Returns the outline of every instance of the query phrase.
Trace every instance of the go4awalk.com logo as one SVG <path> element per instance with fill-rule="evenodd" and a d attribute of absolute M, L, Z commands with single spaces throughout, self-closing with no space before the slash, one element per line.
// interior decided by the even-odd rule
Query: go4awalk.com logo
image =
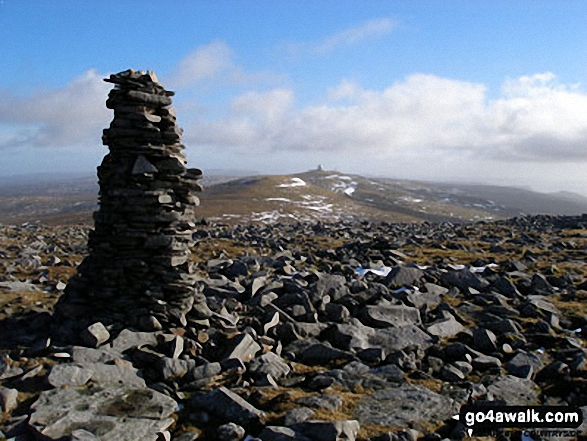
<path fill-rule="evenodd" d="M 539 429 L 543 428 L 556 429 L 575 429 L 583 423 L 583 415 L 579 408 L 563 406 L 484 406 L 468 404 L 461 407 L 459 414 L 452 417 L 466 426 L 469 437 L 477 430 L 482 431 L 513 428 L 526 429 Z"/>

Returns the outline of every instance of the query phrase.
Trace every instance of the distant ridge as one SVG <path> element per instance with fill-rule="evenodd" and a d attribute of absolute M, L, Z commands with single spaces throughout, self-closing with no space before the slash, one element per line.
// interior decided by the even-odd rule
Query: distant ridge
<path fill-rule="evenodd" d="M 544 194 L 521 188 L 478 184 L 453 184 L 424 182 L 386 178 L 373 178 L 327 170 L 317 170 L 287 175 L 269 175 L 235 176 L 237 171 L 205 170 L 204 191 L 201 195 L 201 204 L 197 215 L 210 221 L 223 223 L 278 222 L 360 220 L 394 222 L 465 222 L 506 218 L 526 214 L 576 215 L 587 212 L 587 198 L 571 192 Z M 0 181 L 0 223 L 40 222 L 69 224 L 82 222 L 92 225 L 92 213 L 97 207 L 98 187 L 94 176 L 40 176 L 36 179 Z"/>

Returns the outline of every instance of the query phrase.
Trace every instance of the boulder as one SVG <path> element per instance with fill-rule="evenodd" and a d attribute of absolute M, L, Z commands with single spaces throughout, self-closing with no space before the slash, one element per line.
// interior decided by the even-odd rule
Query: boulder
<path fill-rule="evenodd" d="M 91 388 L 61 388 L 43 392 L 31 408 L 32 414 L 28 425 L 37 435 L 55 439 L 70 437 L 73 432 L 81 429 L 93 433 L 99 438 L 120 441 L 136 441 L 136 439 L 158 441 L 158 433 L 165 431 L 175 422 L 170 416 L 178 410 L 178 405 L 173 399 L 151 389 L 122 386 L 123 387 Z"/>

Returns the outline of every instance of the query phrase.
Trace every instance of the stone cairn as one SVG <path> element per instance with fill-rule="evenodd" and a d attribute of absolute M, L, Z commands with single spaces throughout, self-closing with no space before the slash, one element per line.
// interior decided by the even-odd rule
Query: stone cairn
<path fill-rule="evenodd" d="M 171 98 L 174 94 L 161 86 L 153 72 L 127 70 L 103 80 L 115 84 L 106 103 L 107 107 L 114 110 L 114 118 L 109 128 L 104 130 L 102 142 L 110 148 L 98 169 L 99 187 L 99 210 L 94 213 L 95 228 L 90 233 L 88 244 L 89 255 L 80 265 L 77 273 L 69 282 L 64 294 L 56 306 L 56 317 L 59 328 L 78 329 L 98 321 L 115 328 L 132 327 L 142 330 L 160 329 L 164 325 L 185 325 L 185 315 L 193 309 L 207 310 L 204 296 L 197 292 L 190 255 L 196 208 L 200 201 L 193 193 L 201 190 L 198 180 L 202 177 L 199 169 L 187 169 L 181 141 L 182 130 L 176 125 L 176 117 Z"/>

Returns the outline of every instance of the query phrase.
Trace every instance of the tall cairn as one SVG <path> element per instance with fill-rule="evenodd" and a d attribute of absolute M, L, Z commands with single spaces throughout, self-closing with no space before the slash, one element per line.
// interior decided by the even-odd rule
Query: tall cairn
<path fill-rule="evenodd" d="M 185 147 L 181 143 L 182 130 L 176 125 L 176 114 L 171 106 L 174 93 L 166 90 L 161 86 L 153 72 L 127 70 L 111 76 L 103 81 L 114 83 L 105 106 L 114 110 L 114 118 L 109 128 L 104 130 L 102 141 L 110 150 L 98 168 L 99 190 L 99 210 L 94 213 L 95 229 L 90 232 L 88 244 L 89 254 L 79 266 L 77 274 L 70 279 L 64 294 L 56 306 L 57 323 L 69 328 L 69 332 L 99 321 L 114 328 L 131 327 L 142 330 L 153 330 L 165 326 L 185 325 L 185 315 L 194 308 L 207 311 L 204 296 L 197 292 L 190 255 L 198 198 L 192 193 L 202 191 L 198 182 L 202 174 L 200 170 L 186 168 L 187 159 L 182 152 Z"/>

